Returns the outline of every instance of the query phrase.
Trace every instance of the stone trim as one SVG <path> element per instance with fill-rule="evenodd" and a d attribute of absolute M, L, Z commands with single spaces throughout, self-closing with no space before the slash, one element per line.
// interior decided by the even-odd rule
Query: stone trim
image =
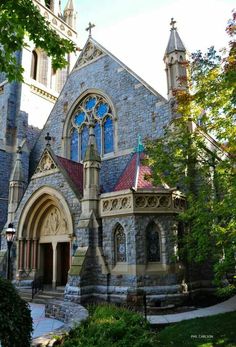
<path fill-rule="evenodd" d="M 50 22 L 50 23 L 57 31 L 60 35 L 66 37 L 68 40 L 68 37 L 75 42 L 77 41 L 77 32 L 69 25 L 53 13 L 52 11 L 37 0 L 34 0 L 35 5 L 38 9 L 40 11 L 41 15 L 45 17 L 46 20 Z"/>
<path fill-rule="evenodd" d="M 57 97 L 43 89 L 31 84 L 30 86 L 31 92 L 42 97 L 47 100 L 52 101 L 50 102 L 55 103 L 57 99 Z"/>
<path fill-rule="evenodd" d="M 139 192 L 125 191 L 112 193 L 101 195 L 101 199 L 99 205 L 99 211 L 101 217 L 122 215 L 136 214 L 143 213 L 141 214 L 150 213 L 154 214 L 163 213 L 179 213 L 183 211 L 185 207 L 185 198 L 182 194 L 168 190 L 166 191 L 155 191 L 149 192 L 145 191 Z"/>
<path fill-rule="evenodd" d="M 102 56 L 104 56 L 105 55 L 103 51 L 95 45 L 92 41 L 88 40 L 79 57 L 77 61 L 73 70 L 75 70 L 85 66 L 96 60 Z"/>

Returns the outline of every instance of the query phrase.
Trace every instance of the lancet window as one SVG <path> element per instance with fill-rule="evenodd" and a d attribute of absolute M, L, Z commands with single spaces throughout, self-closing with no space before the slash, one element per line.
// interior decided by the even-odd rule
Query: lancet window
<path fill-rule="evenodd" d="M 70 134 L 70 156 L 72 160 L 78 161 L 82 161 L 85 155 L 88 142 L 89 134 L 89 125 L 93 123 L 97 149 L 101 156 L 114 152 L 114 115 L 112 114 L 112 110 L 107 100 L 103 96 L 96 94 L 90 94 L 83 99 L 78 105 L 75 110 L 72 116 L 70 126 L 71 127 Z"/>
<path fill-rule="evenodd" d="M 126 236 L 123 227 L 120 225 L 118 225 L 115 230 L 114 234 L 115 252 L 115 261 L 116 263 L 121 262 L 126 262 Z"/>
<path fill-rule="evenodd" d="M 156 224 L 155 223 L 151 223 L 147 228 L 146 233 L 147 255 L 147 261 L 150 262 L 160 262 L 160 233 L 158 228 Z"/>
<path fill-rule="evenodd" d="M 38 63 L 38 56 L 35 50 L 33 52 L 32 50 L 31 66 L 31 78 L 35 80 L 37 79 L 37 75 Z"/>

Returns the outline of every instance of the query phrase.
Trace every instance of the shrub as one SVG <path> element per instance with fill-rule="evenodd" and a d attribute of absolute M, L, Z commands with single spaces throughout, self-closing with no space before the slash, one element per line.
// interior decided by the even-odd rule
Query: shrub
<path fill-rule="evenodd" d="M 110 346 L 119 347 L 130 347 L 128 346 L 137 347 L 156 347 L 156 335 L 150 331 L 150 326 L 141 315 L 127 310 L 128 309 L 121 308 L 111 305 L 104 305 L 90 308 L 90 312 L 91 316 L 77 328 L 72 329 L 63 345 L 65 347 L 112 347 Z"/>
<path fill-rule="evenodd" d="M 225 300 L 231 297 L 236 294 L 236 286 L 231 284 L 229 284 L 226 286 L 221 288 L 217 288 L 216 292 L 216 296 L 221 299 Z"/>
<path fill-rule="evenodd" d="M 9 281 L 4 279 L 0 277 L 0 340 L 3 347 L 30 347 L 32 328 L 32 320 L 28 303 L 21 299 L 13 285 Z"/>

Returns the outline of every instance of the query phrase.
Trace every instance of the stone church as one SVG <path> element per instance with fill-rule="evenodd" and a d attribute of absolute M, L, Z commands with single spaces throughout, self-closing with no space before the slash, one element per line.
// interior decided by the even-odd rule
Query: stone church
<path fill-rule="evenodd" d="M 186 74 L 183 62 L 186 58 L 186 50 L 172 19 L 169 41 L 164 56 L 168 89 L 168 101 L 90 36 L 73 67 L 69 56 L 70 65 L 66 70 L 52 71 L 49 58 L 32 45 L 19 54 L 24 68 L 26 61 L 31 61 L 31 66 L 25 69 L 24 83 L 9 83 L 1 76 L 0 87 L 0 227 L 3 233 L 9 222 L 17 229 L 14 276 L 20 283 L 28 283 L 41 276 L 45 284 L 53 287 L 64 286 L 64 299 L 82 303 L 93 298 L 118 302 L 125 302 L 129 293 L 140 289 L 145 292 L 148 301 L 161 304 L 179 301 L 183 296 L 184 267 L 178 259 L 178 231 L 177 215 L 185 208 L 184 196 L 175 188 L 164 186 L 154 186 L 148 178 L 152 174 L 150 169 L 144 162 L 144 139 L 155 139 L 162 136 L 164 127 L 172 120 L 171 103 L 173 89 L 178 88 L 178 78 Z M 62 15 L 59 0 L 43 1 L 33 1 L 59 34 L 76 41 L 74 2 L 69 0 Z M 36 117 L 48 117 L 42 130 L 28 125 L 32 113 Z M 7 248 L 2 237 L 2 249 Z"/>

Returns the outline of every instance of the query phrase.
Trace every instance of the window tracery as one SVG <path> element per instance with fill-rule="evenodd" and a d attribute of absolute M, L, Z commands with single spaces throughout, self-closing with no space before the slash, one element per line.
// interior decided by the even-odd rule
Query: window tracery
<path fill-rule="evenodd" d="M 83 99 L 77 106 L 71 118 L 70 127 L 71 127 L 70 134 L 70 158 L 73 160 L 80 161 L 84 159 L 85 154 L 89 136 L 89 125 L 93 124 L 96 141 L 97 149 L 101 156 L 110 153 L 114 151 L 114 117 L 110 106 L 106 99 L 102 96 L 97 94 L 90 94 Z"/>
<path fill-rule="evenodd" d="M 126 262 L 126 236 L 123 227 L 120 225 L 118 225 L 115 230 L 114 234 L 115 250 L 115 262 Z"/>

